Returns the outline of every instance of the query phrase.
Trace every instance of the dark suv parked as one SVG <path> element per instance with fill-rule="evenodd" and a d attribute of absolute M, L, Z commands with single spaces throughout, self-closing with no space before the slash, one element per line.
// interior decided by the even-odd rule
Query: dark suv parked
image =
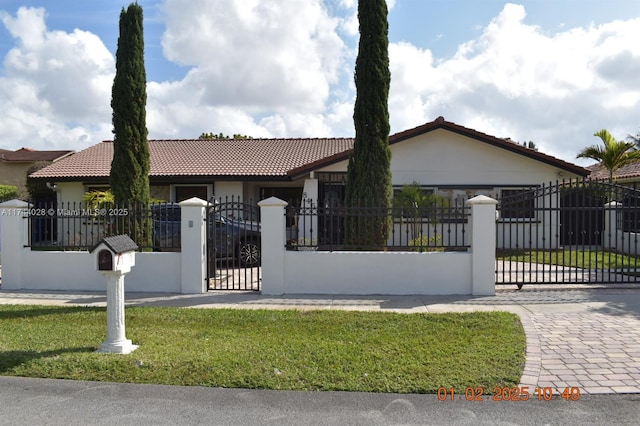
<path fill-rule="evenodd" d="M 260 223 L 227 218 L 210 210 L 208 223 L 207 236 L 209 250 L 214 250 L 218 259 L 230 259 L 237 260 L 241 266 L 251 267 L 259 266 L 261 258 L 260 237 Z M 174 203 L 152 205 L 154 246 L 154 251 L 178 251 L 181 246 L 181 207 Z"/>

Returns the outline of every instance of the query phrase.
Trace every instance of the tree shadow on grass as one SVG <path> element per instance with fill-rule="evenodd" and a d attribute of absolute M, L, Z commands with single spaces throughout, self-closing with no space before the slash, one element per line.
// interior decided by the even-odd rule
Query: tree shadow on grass
<path fill-rule="evenodd" d="M 23 351 L 17 350 L 0 352 L 0 375 L 9 372 L 13 369 L 36 359 L 47 358 L 72 353 L 90 353 L 95 352 L 96 348 L 94 347 L 78 347 L 76 348 L 67 348 L 41 352 L 33 351 Z"/>
<path fill-rule="evenodd" d="M 5 305 L 0 307 L 0 320 L 6 319 L 27 318 L 31 318 L 48 315 L 57 315 L 70 313 L 87 312 L 91 311 L 98 312 L 102 312 L 106 311 L 106 307 L 84 307 L 78 306 L 66 307 L 54 306 L 32 305 Z"/>

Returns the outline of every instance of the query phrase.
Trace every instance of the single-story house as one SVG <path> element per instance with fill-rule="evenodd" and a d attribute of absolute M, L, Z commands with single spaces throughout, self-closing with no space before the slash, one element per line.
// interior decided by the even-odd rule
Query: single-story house
<path fill-rule="evenodd" d="M 321 203 L 340 203 L 343 199 L 348 160 L 353 148 L 354 138 L 275 138 L 271 139 L 228 139 L 150 140 L 151 166 L 149 175 L 152 197 L 175 203 L 196 196 L 203 199 L 231 197 L 240 197 L 247 202 L 275 196 L 287 201 L 309 198 Z M 585 178 L 589 170 L 505 139 L 485 134 L 438 117 L 434 121 L 390 136 L 392 182 L 395 189 L 416 182 L 424 188 L 454 201 L 466 200 L 476 195 L 485 195 L 497 198 L 532 186 L 564 179 Z M 104 141 L 48 166 L 30 175 L 34 179 L 45 180 L 58 191 L 58 203 L 80 202 L 85 192 L 108 187 L 113 148 L 112 141 Z"/>
<path fill-rule="evenodd" d="M 4 149 L 0 149 L 0 184 L 5 185 L 17 186 L 18 192 L 26 192 L 26 179 L 29 168 L 36 163 L 54 163 L 72 155 L 76 151 L 70 150 L 36 150 L 24 147 L 14 151 Z"/>

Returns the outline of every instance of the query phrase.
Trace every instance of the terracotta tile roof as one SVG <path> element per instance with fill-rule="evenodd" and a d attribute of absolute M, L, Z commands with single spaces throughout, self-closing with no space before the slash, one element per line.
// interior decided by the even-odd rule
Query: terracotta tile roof
<path fill-rule="evenodd" d="M 300 138 L 294 139 L 268 139 L 150 140 L 151 164 L 150 177 L 158 179 L 171 177 L 256 178 L 287 179 L 349 158 L 354 142 L 353 138 Z M 113 149 L 112 141 L 106 141 L 84 150 L 68 158 L 37 171 L 30 177 L 62 180 L 103 179 L 109 176 Z M 590 171 L 582 167 L 525 147 L 509 140 L 495 137 L 446 121 L 441 116 L 434 121 L 390 136 L 388 141 L 392 144 L 438 129 L 445 129 L 540 161 L 581 176 L 587 176 Z"/>
<path fill-rule="evenodd" d="M 640 161 L 631 163 L 619 169 L 614 171 L 614 180 L 624 181 L 633 180 L 640 180 Z M 603 180 L 609 180 L 609 171 L 598 163 L 586 167 L 592 173 L 588 176 L 592 179 Z"/>
<path fill-rule="evenodd" d="M 439 129 L 443 129 L 466 136 L 479 141 L 508 150 L 576 174 L 580 176 L 585 177 L 589 174 L 589 170 L 580 166 L 523 146 L 509 139 L 499 138 L 447 121 L 441 116 L 435 120 L 417 127 L 388 136 L 390 145 Z M 331 159 L 333 162 L 348 159 L 349 151 Z"/>
<path fill-rule="evenodd" d="M 310 165 L 342 153 L 348 153 L 353 145 L 353 138 L 307 138 L 305 139 L 240 139 L 150 140 L 151 165 L 150 174 L 152 178 L 188 176 L 209 177 L 266 177 L 285 178 Z M 30 176 L 36 178 L 60 178 L 66 180 L 74 180 L 80 178 L 103 178 L 109 176 L 114 144 L 108 140 L 86 149 L 64 160 L 45 167 Z"/>
<path fill-rule="evenodd" d="M 4 149 L 0 150 L 0 161 L 13 162 L 24 162 L 47 161 L 56 161 L 75 153 L 71 150 L 45 150 L 41 151 L 23 147 L 15 151 L 5 150 Z"/>

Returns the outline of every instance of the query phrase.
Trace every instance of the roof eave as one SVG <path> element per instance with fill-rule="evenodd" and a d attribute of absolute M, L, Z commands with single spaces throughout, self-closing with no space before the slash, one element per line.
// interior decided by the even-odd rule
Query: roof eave
<path fill-rule="evenodd" d="M 352 152 L 352 149 L 349 149 L 342 152 L 334 154 L 330 156 L 290 170 L 287 174 L 292 180 L 296 179 L 320 168 L 329 166 L 341 161 L 347 160 Z"/>
<path fill-rule="evenodd" d="M 150 183 L 157 184 L 171 184 L 176 183 L 180 184 L 191 183 L 197 183 L 201 184 L 208 181 L 288 181 L 292 178 L 287 175 L 154 175 L 149 176 Z M 72 182 L 95 183 L 103 183 L 109 181 L 109 176 L 105 175 L 101 176 L 61 176 L 57 177 L 53 176 L 45 177 L 40 176 L 30 178 L 38 181 L 57 182 Z"/>

